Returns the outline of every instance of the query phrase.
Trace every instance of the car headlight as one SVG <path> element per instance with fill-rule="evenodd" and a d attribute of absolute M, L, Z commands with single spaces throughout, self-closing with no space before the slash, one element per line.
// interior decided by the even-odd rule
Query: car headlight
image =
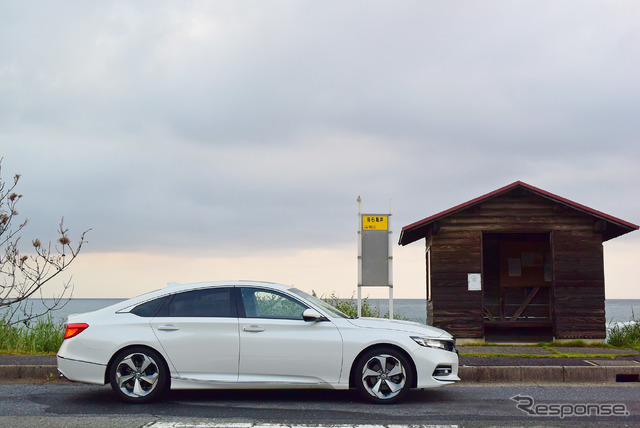
<path fill-rule="evenodd" d="M 421 346 L 444 350 L 452 352 L 455 352 L 454 340 L 435 339 L 426 337 L 412 336 L 411 339 L 412 339 Z"/>

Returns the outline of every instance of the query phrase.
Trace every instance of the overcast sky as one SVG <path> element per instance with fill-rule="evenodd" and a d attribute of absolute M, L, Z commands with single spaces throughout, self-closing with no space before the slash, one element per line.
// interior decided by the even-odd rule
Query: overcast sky
<path fill-rule="evenodd" d="M 0 145 L 4 180 L 20 172 L 21 214 L 31 221 L 24 238 L 54 239 L 59 217 L 64 216 L 73 238 L 89 227 L 88 242 L 72 271 L 76 297 L 128 297 L 163 286 L 169 280 L 265 279 L 294 284 L 302 289 L 351 296 L 356 285 L 356 198 L 362 195 L 364 211 L 385 212 L 392 206 L 396 242 L 400 227 L 519 180 L 636 224 L 640 223 L 640 24 L 640 3 L 633 1 L 263 1 L 122 1 L 0 1 Z M 636 268 L 640 255 L 640 231 L 605 244 L 607 298 L 640 298 Z M 423 241 L 395 250 L 396 297 L 424 297 Z"/>

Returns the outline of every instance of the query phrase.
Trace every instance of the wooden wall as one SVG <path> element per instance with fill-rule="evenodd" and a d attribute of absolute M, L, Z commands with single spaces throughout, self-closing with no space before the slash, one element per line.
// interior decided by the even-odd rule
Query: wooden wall
<path fill-rule="evenodd" d="M 483 338 L 484 332 L 482 310 L 482 291 L 468 292 L 467 273 L 480 273 L 482 266 L 481 247 L 482 235 L 480 231 L 466 230 L 453 227 L 439 233 L 434 236 L 431 259 L 432 263 L 431 270 L 433 313 L 433 324 L 448 331 L 457 337 L 472 338 Z"/>
<path fill-rule="evenodd" d="M 604 277 L 602 249 L 602 233 L 595 230 L 595 218 L 522 189 L 516 189 L 511 192 L 488 200 L 458 213 L 440 219 L 426 235 L 427 245 L 431 245 L 431 297 L 433 325 L 445 329 L 460 338 L 481 338 L 485 335 L 482 308 L 482 291 L 468 291 L 467 273 L 482 273 L 482 233 L 552 233 L 552 251 L 554 259 L 554 325 L 556 338 L 603 338 L 605 329 L 604 308 Z"/>
<path fill-rule="evenodd" d="M 557 231 L 552 233 L 554 269 L 554 321 L 555 337 L 559 339 L 604 339 L 606 335 L 603 250 L 602 245 L 602 234 L 591 231 Z"/>

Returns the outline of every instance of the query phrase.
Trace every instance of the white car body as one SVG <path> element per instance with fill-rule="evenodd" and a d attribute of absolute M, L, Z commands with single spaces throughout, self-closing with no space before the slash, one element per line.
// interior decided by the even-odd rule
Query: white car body
<path fill-rule="evenodd" d="M 195 389 L 314 388 L 347 389 L 354 386 L 352 370 L 365 351 L 375 349 L 393 349 L 410 359 L 408 370 L 412 370 L 415 378 L 408 387 L 433 388 L 458 381 L 458 357 L 453 347 L 453 338 L 445 331 L 418 323 L 369 318 L 354 319 L 337 316 L 317 301 L 288 286 L 264 282 L 232 281 L 170 286 L 90 313 L 69 316 L 67 325 L 82 323 L 89 325 L 84 331 L 64 341 L 57 355 L 58 370 L 68 380 L 96 384 L 110 383 L 110 371 L 115 356 L 128 347 L 148 348 L 158 353 L 166 364 L 171 389 Z M 222 317 L 193 317 L 171 316 L 140 316 L 130 312 L 140 304 L 194 290 L 209 290 L 215 288 L 233 289 L 236 297 L 248 290 L 255 293 L 259 290 L 294 300 L 320 317 L 311 320 L 270 318 L 257 316 L 248 317 L 249 309 L 243 309 L 234 316 Z M 451 342 L 450 350 L 427 346 L 417 338 L 435 339 L 435 344 Z"/>

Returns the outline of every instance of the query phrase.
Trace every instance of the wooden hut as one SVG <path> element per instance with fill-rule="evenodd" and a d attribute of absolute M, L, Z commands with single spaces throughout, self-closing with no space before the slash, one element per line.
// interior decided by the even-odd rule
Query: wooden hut
<path fill-rule="evenodd" d="M 603 249 L 603 242 L 638 229 L 637 225 L 619 219 L 518 181 L 492 192 L 404 227 L 398 243 L 404 245 L 426 238 L 427 301 L 428 324 L 443 328 L 460 338 L 477 341 L 512 340 L 534 341 L 554 339 L 604 339 L 606 333 Z"/>

